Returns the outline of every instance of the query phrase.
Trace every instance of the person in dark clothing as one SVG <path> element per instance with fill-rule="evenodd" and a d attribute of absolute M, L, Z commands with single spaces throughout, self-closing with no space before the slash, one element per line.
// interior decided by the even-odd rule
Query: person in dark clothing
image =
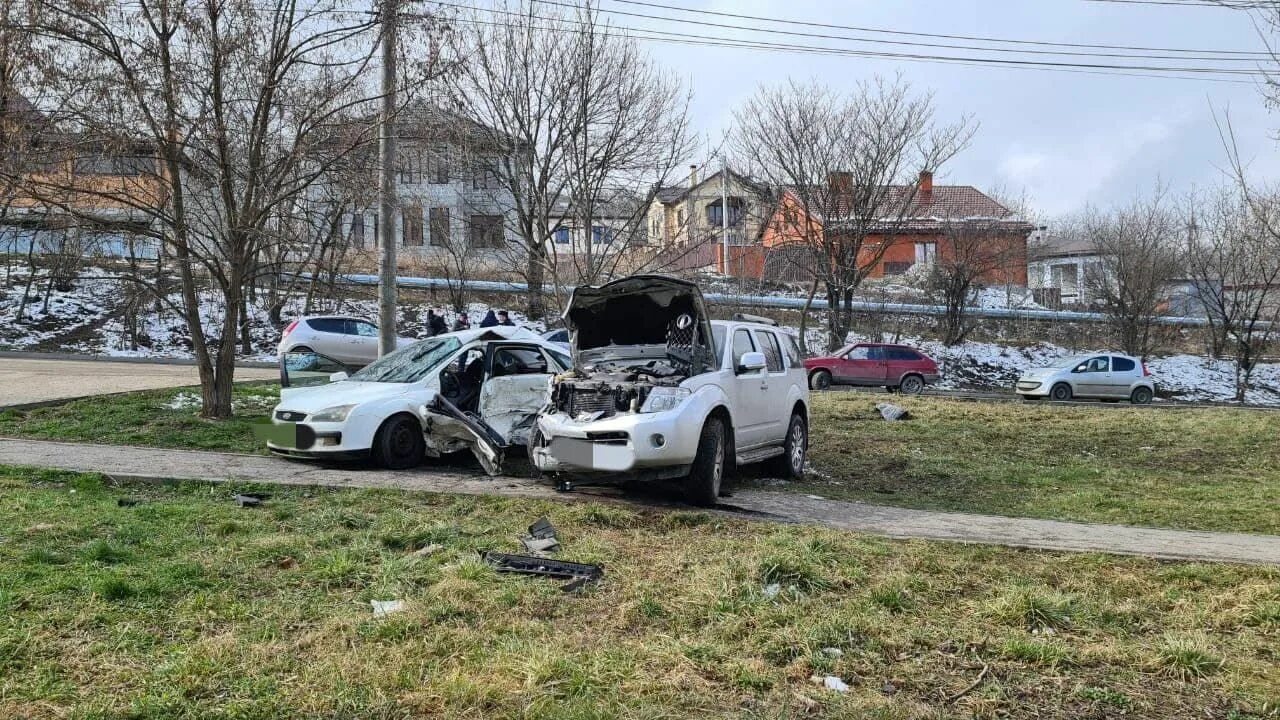
<path fill-rule="evenodd" d="M 440 335 L 449 331 L 442 312 L 438 312 L 434 309 L 430 310 L 429 325 L 431 336 Z"/>
<path fill-rule="evenodd" d="M 499 322 L 494 312 L 491 308 L 486 314 L 480 323 L 480 328 L 486 328 L 496 326 L 500 323 Z"/>
<path fill-rule="evenodd" d="M 510 320 L 508 313 L 504 310 L 497 311 L 497 324 L 504 326 L 513 326 L 516 324 Z"/>
<path fill-rule="evenodd" d="M 470 329 L 470 324 L 468 316 L 464 313 L 457 315 L 451 330 L 455 332 Z"/>

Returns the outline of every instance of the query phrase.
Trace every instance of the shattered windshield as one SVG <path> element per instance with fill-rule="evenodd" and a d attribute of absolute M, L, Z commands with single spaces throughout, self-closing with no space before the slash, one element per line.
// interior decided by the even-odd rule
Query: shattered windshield
<path fill-rule="evenodd" d="M 401 349 L 382 357 L 351 376 L 351 380 L 364 382 L 411 383 L 420 380 L 438 367 L 462 345 L 454 336 L 420 342 Z"/>

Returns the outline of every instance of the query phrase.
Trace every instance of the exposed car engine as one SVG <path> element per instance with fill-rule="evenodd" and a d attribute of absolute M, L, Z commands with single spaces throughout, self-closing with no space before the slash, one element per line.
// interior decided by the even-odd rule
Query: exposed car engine
<path fill-rule="evenodd" d="M 660 386 L 677 387 L 687 376 L 687 372 L 672 362 L 664 359 L 639 363 L 610 361 L 584 367 L 582 371 L 575 371 L 559 377 L 553 388 L 552 403 L 555 408 L 576 419 L 589 417 L 595 419 L 611 416 L 617 413 L 636 412 L 643 406 L 652 388 Z"/>

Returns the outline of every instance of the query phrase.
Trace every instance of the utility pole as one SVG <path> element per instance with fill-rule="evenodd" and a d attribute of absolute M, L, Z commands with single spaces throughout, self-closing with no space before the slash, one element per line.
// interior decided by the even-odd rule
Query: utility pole
<path fill-rule="evenodd" d="M 729 240 L 728 227 L 727 186 L 727 161 L 722 151 L 721 158 L 722 163 L 720 187 L 721 191 L 722 239 L 722 269 L 725 276 L 730 274 Z"/>
<path fill-rule="evenodd" d="M 382 42 L 381 110 L 379 124 L 379 220 L 381 245 L 379 283 L 379 357 L 392 352 L 397 348 L 397 289 L 396 285 L 397 265 L 396 199 L 395 176 L 396 142 L 393 122 L 396 109 L 396 90 L 397 0 L 382 0 Z"/>

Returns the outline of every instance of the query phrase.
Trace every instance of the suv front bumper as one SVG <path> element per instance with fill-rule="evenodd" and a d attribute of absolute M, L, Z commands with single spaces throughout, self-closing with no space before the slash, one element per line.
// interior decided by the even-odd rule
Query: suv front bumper
<path fill-rule="evenodd" d="M 697 452 L 700 424 L 692 423 L 677 410 L 648 414 L 631 413 L 589 422 L 575 421 L 562 412 L 539 417 L 537 424 L 539 438 L 530 446 L 530 458 L 535 467 L 544 472 L 563 472 L 577 474 L 603 473 L 618 474 L 635 473 L 664 468 L 671 468 L 674 474 L 682 473 L 692 463 Z"/>

